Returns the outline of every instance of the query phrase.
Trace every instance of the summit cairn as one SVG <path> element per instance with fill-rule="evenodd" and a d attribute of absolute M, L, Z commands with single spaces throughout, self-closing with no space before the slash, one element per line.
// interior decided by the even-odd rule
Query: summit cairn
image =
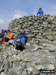
<path fill-rule="evenodd" d="M 14 46 L 8 43 L 10 42 L 5 42 L 4 44 L 0 46 L 0 74 L 3 75 L 47 75 L 48 72 L 48 75 L 56 75 L 56 16 L 47 15 L 37 16 L 33 15 L 31 16 L 25 16 L 21 18 L 17 19 L 15 19 L 12 21 L 11 22 L 9 25 L 8 29 L 13 33 L 13 39 L 15 39 L 18 34 L 19 34 L 21 29 L 24 29 L 27 35 L 28 39 L 27 43 L 26 44 L 25 49 L 23 51 L 17 50 L 13 47 Z M 19 38 L 18 39 L 19 41 Z"/>

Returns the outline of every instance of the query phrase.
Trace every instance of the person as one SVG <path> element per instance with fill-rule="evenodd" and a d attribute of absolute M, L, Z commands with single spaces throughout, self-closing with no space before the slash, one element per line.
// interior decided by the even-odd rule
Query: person
<path fill-rule="evenodd" d="M 25 49 L 24 45 L 25 45 L 27 41 L 27 37 L 25 32 L 22 30 L 21 29 L 19 36 L 18 34 L 20 41 L 17 41 L 15 38 L 14 42 L 16 43 L 16 47 L 14 48 L 19 49 L 20 49 L 22 52 L 24 48 Z"/>
<path fill-rule="evenodd" d="M 20 34 L 19 35 L 20 41 L 23 46 L 27 41 L 27 37 L 25 32 L 23 31 L 25 30 L 21 30 Z"/>
<path fill-rule="evenodd" d="M 6 40 L 7 42 L 14 37 L 13 36 L 13 35 L 11 31 L 9 29 L 7 33 Z"/>
<path fill-rule="evenodd" d="M 7 35 L 7 30 L 4 30 L 4 35 L 2 39 L 4 39 Z"/>
<path fill-rule="evenodd" d="M 44 13 L 42 9 L 43 8 L 39 8 L 38 13 L 37 11 L 37 15 L 43 15 Z"/>
<path fill-rule="evenodd" d="M 13 36 L 11 31 L 10 33 L 10 30 L 6 31 L 5 29 L 4 31 L 4 35 L 0 43 L 0 45 L 4 44 L 4 42 L 8 42 L 11 38 L 12 39 Z"/>
<path fill-rule="evenodd" d="M 6 37 L 7 32 L 8 31 L 4 30 L 4 34 L 0 42 L 0 45 L 4 44 L 5 40 L 6 41 L 5 37 Z"/>
<path fill-rule="evenodd" d="M 4 35 L 4 30 L 2 29 L 0 34 L 0 38 L 2 38 Z"/>

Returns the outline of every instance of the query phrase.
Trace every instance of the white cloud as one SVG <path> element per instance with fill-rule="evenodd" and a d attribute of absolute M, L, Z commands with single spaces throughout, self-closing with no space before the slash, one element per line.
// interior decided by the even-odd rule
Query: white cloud
<path fill-rule="evenodd" d="M 13 19 L 18 18 L 20 18 L 24 16 L 27 16 L 27 13 L 23 11 L 16 10 L 14 13 L 13 18 Z"/>

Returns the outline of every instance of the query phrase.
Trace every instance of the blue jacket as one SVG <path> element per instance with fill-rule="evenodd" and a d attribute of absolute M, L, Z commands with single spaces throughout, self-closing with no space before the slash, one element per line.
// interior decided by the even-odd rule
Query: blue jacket
<path fill-rule="evenodd" d="M 43 15 L 43 10 L 41 8 L 39 11 L 38 9 L 37 15 Z"/>
<path fill-rule="evenodd" d="M 25 44 L 26 38 L 26 33 L 22 34 L 21 32 L 19 35 L 20 40 L 22 44 Z"/>
<path fill-rule="evenodd" d="M 14 43 L 13 41 L 14 45 L 16 45 L 17 41 L 17 39 L 14 39 Z"/>

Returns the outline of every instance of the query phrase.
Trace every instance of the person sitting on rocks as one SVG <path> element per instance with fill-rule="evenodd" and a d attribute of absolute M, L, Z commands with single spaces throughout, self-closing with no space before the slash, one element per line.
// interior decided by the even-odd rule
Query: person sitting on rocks
<path fill-rule="evenodd" d="M 0 34 L 0 38 L 2 38 L 4 35 L 4 30 L 2 29 Z"/>
<path fill-rule="evenodd" d="M 22 45 L 26 43 L 27 41 L 27 37 L 25 32 L 23 31 L 25 30 L 21 30 L 20 34 L 19 35 L 20 41 Z"/>
<path fill-rule="evenodd" d="M 13 36 L 13 35 L 11 31 L 9 30 L 8 29 L 7 36 L 5 37 L 7 42 L 14 37 Z"/>
<path fill-rule="evenodd" d="M 19 42 L 17 38 L 15 38 L 13 42 L 13 46 L 16 47 L 14 48 L 18 50 L 19 49 L 22 51 L 24 48 L 21 43 L 20 40 Z"/>
<path fill-rule="evenodd" d="M 44 14 L 42 8 L 39 8 L 38 13 L 37 11 L 37 15 L 43 15 Z"/>
<path fill-rule="evenodd" d="M 6 40 L 7 31 L 5 30 L 4 29 L 4 34 L 0 42 L 0 45 L 2 45 Z"/>
<path fill-rule="evenodd" d="M 7 36 L 7 30 L 4 30 L 4 34 L 3 39 Z"/>
<path fill-rule="evenodd" d="M 21 30 L 20 34 L 19 34 L 19 39 L 20 39 L 20 41 L 14 40 L 15 43 L 16 43 L 16 49 L 20 49 L 20 50 L 26 49 L 24 48 L 24 45 L 26 44 L 27 41 L 27 36 L 26 36 L 26 33 L 23 30 Z M 17 42 L 17 43 L 16 42 Z"/>

